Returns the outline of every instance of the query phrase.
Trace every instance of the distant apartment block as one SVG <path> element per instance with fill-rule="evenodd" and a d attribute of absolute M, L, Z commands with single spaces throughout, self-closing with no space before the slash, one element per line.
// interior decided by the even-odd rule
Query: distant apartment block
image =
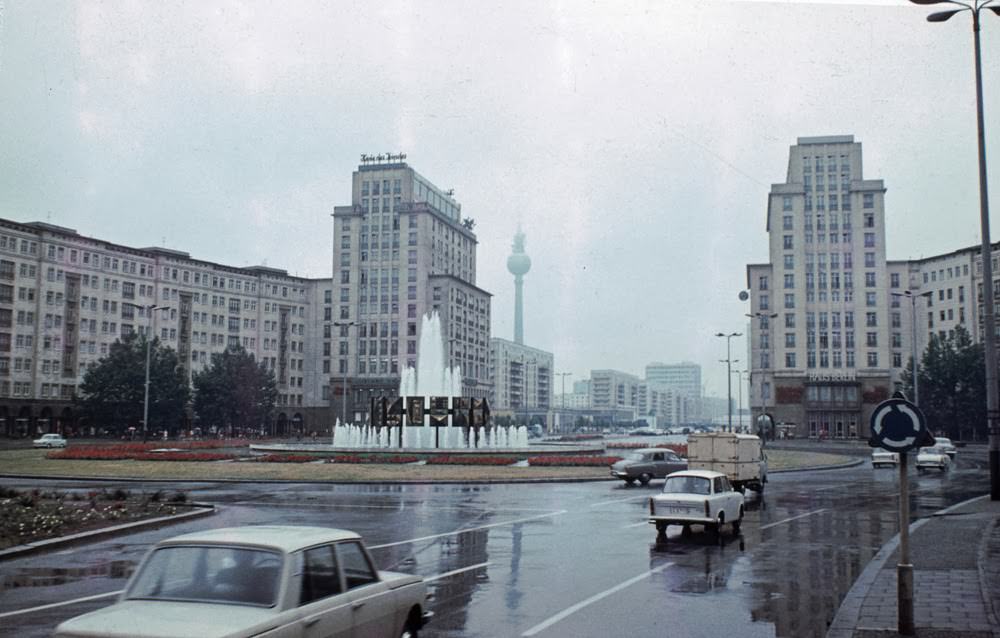
<path fill-rule="evenodd" d="M 514 413 L 535 412 L 541 414 L 547 413 L 552 406 L 552 381 L 554 358 L 552 353 L 501 338 L 491 338 L 491 377 L 493 384 L 490 403 L 495 413 L 508 412 Z"/>

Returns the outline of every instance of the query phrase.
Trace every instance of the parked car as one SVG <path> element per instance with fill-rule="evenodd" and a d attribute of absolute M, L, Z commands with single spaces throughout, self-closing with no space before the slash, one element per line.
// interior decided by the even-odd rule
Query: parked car
<path fill-rule="evenodd" d="M 53 433 L 51 433 L 42 435 L 42 437 L 33 441 L 33 447 L 38 448 L 64 448 L 67 444 L 67 440 L 62 435 Z"/>
<path fill-rule="evenodd" d="M 316 527 L 278 526 L 247 526 L 190 533 L 161 541 L 148 552 L 114 605 L 66 621 L 57 627 L 54 637 L 194 637 L 209 638 L 261 636 L 287 638 L 303 636 L 365 636 L 393 638 L 416 634 L 432 616 L 425 608 L 428 593 L 421 577 L 377 570 L 359 535 L 349 531 Z"/>
<path fill-rule="evenodd" d="M 877 468 L 883 466 L 898 466 L 900 461 L 898 453 L 889 451 L 881 448 L 877 448 L 872 451 L 871 459 L 872 467 Z"/>
<path fill-rule="evenodd" d="M 942 449 L 953 461 L 957 454 L 957 448 L 949 438 L 935 436 L 935 447 Z"/>
<path fill-rule="evenodd" d="M 951 460 L 946 450 L 935 445 L 936 446 L 925 448 L 921 448 L 916 457 L 916 467 L 918 471 L 933 469 L 941 471 L 945 471 L 950 467 Z"/>
<path fill-rule="evenodd" d="M 651 497 L 649 503 L 650 511 L 649 522 L 655 525 L 660 540 L 664 540 L 668 525 L 683 525 L 686 533 L 692 524 L 701 524 L 710 532 L 718 533 L 723 525 L 729 522 L 734 533 L 738 533 L 744 516 L 744 495 L 733 488 L 725 474 L 718 472 L 702 470 L 687 470 L 673 473 L 667 477 L 661 494 Z"/>
<path fill-rule="evenodd" d="M 622 459 L 611 466 L 611 475 L 623 480 L 627 486 L 632 486 L 637 481 L 646 486 L 653 478 L 665 478 L 668 474 L 688 468 L 687 460 L 678 456 L 675 452 L 666 448 L 645 448 L 630 452 Z"/>

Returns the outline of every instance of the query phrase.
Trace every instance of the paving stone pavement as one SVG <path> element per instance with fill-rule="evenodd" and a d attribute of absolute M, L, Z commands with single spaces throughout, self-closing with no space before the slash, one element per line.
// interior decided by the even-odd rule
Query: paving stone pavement
<path fill-rule="evenodd" d="M 911 561 L 914 566 L 914 624 L 917 638 L 1000 638 L 1000 503 L 981 497 L 946 509 L 911 525 Z M 827 638 L 885 638 L 897 635 L 897 583 L 896 568 L 899 558 L 898 535 L 883 546 L 859 577 L 843 602 L 827 634 Z"/>

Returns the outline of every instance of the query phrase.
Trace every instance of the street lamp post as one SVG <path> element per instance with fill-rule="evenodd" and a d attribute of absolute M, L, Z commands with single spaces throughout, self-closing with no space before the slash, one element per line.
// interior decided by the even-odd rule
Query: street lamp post
<path fill-rule="evenodd" d="M 911 304 L 911 359 L 913 392 L 912 401 L 915 405 L 919 405 L 918 370 L 919 372 L 918 359 L 919 350 L 917 343 L 916 314 L 916 299 L 921 296 L 926 297 L 932 295 L 931 291 L 917 295 L 908 290 L 901 293 L 891 292 L 890 294 L 895 297 L 900 298 L 904 297 L 909 299 Z"/>
<path fill-rule="evenodd" d="M 728 430 L 732 433 L 732 413 L 731 390 L 731 375 L 732 377 L 731 362 L 732 364 L 730 345 L 732 337 L 742 336 L 742 333 L 735 332 L 727 334 L 719 332 L 714 336 L 726 338 L 727 347 L 727 358 L 723 361 L 727 363 L 727 394 Z"/>
<path fill-rule="evenodd" d="M 555 376 L 560 376 L 562 381 L 561 402 L 561 407 L 564 413 L 565 409 L 565 380 L 567 376 L 572 376 L 572 372 L 564 372 L 562 373 L 555 373 Z M 560 426 L 560 430 L 562 429 Z"/>
<path fill-rule="evenodd" d="M 347 384 L 347 379 L 349 364 L 346 358 L 344 368 L 342 392 L 342 415 L 341 424 L 346 426 Z M 359 325 L 354 321 L 347 321 L 345 322 L 334 322 L 333 325 L 337 327 L 345 327 L 349 329 L 350 326 Z"/>
<path fill-rule="evenodd" d="M 149 325 L 146 336 L 145 376 L 144 389 L 144 400 L 142 430 L 143 441 L 147 442 L 148 432 L 149 395 L 150 381 L 151 349 L 151 333 L 155 330 L 153 310 L 168 310 L 169 308 L 153 304 L 149 305 L 142 305 L 123 301 L 121 305 L 126 305 L 146 310 L 149 317 Z"/>
<path fill-rule="evenodd" d="M 736 370 L 732 372 L 738 377 L 738 421 L 737 432 L 743 432 L 742 412 L 743 408 L 742 403 L 742 390 L 744 375 L 749 375 L 749 370 Z"/>
<path fill-rule="evenodd" d="M 911 0 L 914 4 L 925 5 L 945 3 L 957 5 L 962 8 L 933 13 L 927 16 L 928 22 L 944 22 L 956 14 L 967 10 L 971 12 L 973 21 L 975 72 L 977 109 L 977 133 L 979 173 L 982 274 L 985 376 L 987 400 L 987 419 L 989 443 L 990 489 L 991 501 L 1000 500 L 1000 398 L 997 385 L 997 364 L 992 267 L 986 165 L 981 55 L 980 46 L 980 11 L 985 8 L 1000 16 L 1000 6 L 988 6 L 994 0 L 973 0 L 969 3 L 952 0 Z"/>
<path fill-rule="evenodd" d="M 773 313 L 761 312 L 759 311 L 754 313 L 747 313 L 746 316 L 750 318 L 755 317 L 759 319 L 758 329 L 761 331 L 768 330 L 767 355 L 767 366 L 761 365 L 761 370 L 765 373 L 771 369 L 771 365 L 772 342 L 770 338 L 770 322 L 779 316 L 778 312 Z M 751 427 L 753 424 L 752 401 L 753 389 L 753 360 L 748 363 L 750 387 L 749 386 L 750 396 L 748 402 L 751 414 Z M 763 385 L 767 380 L 766 374 L 763 374 L 759 377 L 762 378 L 761 385 L 762 390 L 761 397 L 761 414 L 767 413 L 767 398 L 763 394 Z"/>

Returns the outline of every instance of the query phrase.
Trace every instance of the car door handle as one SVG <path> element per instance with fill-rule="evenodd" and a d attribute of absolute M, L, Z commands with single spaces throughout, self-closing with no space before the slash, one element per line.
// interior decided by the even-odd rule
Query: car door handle
<path fill-rule="evenodd" d="M 355 609 L 359 609 L 365 605 L 365 601 L 356 601 L 352 603 L 352 609 L 357 610 Z"/>
<path fill-rule="evenodd" d="M 315 617 L 308 618 L 303 620 L 303 626 L 310 627 L 317 623 L 320 619 L 320 616 L 313 616 Z"/>

